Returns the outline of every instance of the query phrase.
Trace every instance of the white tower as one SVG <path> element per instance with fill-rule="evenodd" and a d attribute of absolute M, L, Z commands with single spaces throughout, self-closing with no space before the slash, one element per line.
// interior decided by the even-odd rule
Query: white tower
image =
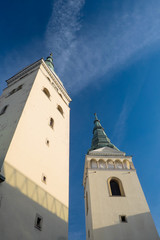
<path fill-rule="evenodd" d="M 87 154 L 85 160 L 84 177 L 83 181 L 85 197 L 86 227 L 86 239 L 97 240 L 159 240 L 159 238 L 148 206 L 134 167 L 132 161 L 132 157 L 127 155 L 123 152 L 119 151 L 110 141 L 100 123 L 96 115 L 95 116 L 92 144 L 91 148 Z"/>
<path fill-rule="evenodd" d="M 71 100 L 66 91 L 62 83 L 54 71 L 52 54 L 45 61 L 41 59 L 25 68 L 7 81 L 7 87 L 0 98 L 0 200 L 0 239 L 9 240 L 13 239 L 18 240 L 42 240 L 47 239 L 68 240 L 68 214 L 69 192 L 69 132 L 70 114 L 69 103 Z"/>

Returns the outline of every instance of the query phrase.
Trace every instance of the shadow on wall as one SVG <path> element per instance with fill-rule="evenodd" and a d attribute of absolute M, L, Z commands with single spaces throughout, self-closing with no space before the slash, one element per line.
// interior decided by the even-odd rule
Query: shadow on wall
<path fill-rule="evenodd" d="M 116 223 L 111 226 L 109 226 L 93 230 L 95 240 L 106 240 L 106 235 L 108 240 L 113 240 L 117 239 L 122 240 L 136 240 L 134 239 L 141 240 L 159 240 L 160 238 L 159 237 L 152 218 L 151 214 L 148 212 L 140 214 L 138 214 L 133 216 L 129 216 L 125 219 L 127 220 L 123 222 L 122 223 L 119 216 L 118 216 L 116 221 L 120 223 Z"/>
<path fill-rule="evenodd" d="M 55 198 L 47 192 L 18 171 L 8 164 L 4 162 L 4 173 L 6 178 L 6 182 L 0 183 L 0 229 L 1 237 L 5 240 L 15 239 L 17 240 L 21 239 L 25 240 L 36 239 L 48 239 L 67 240 L 68 230 L 68 208 Z M 42 225 L 41 229 L 35 228 L 36 215 L 40 216 Z"/>

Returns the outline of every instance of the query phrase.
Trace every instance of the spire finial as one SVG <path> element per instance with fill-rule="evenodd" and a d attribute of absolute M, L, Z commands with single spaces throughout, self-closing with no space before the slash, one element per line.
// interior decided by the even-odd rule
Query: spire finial
<path fill-rule="evenodd" d="M 97 113 L 94 113 L 95 119 L 96 120 L 98 120 Z"/>
<path fill-rule="evenodd" d="M 53 57 L 51 56 L 53 56 L 52 51 L 48 57 L 47 57 L 45 61 L 49 68 L 53 71 L 54 71 Z"/>
<path fill-rule="evenodd" d="M 94 113 L 95 118 L 94 123 L 96 122 L 100 122 L 97 116 L 97 113 Z"/>

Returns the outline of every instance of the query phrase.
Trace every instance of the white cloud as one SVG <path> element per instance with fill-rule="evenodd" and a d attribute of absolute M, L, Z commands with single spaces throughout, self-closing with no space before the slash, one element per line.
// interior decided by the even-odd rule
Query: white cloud
<path fill-rule="evenodd" d="M 58 65 L 60 69 L 60 73 L 64 73 L 67 65 L 76 47 L 76 35 L 77 31 L 79 31 L 81 27 L 80 18 L 80 11 L 84 4 L 84 0 L 56 0 L 53 6 L 53 11 L 49 22 L 48 25 L 46 33 L 46 44 L 49 50 L 53 50 L 53 53 L 56 57 L 57 65 Z"/>
<path fill-rule="evenodd" d="M 146 47 L 155 44 L 160 38 L 160 2 L 156 0 L 152 2 L 142 0 L 141 3 L 137 0 L 130 7 L 124 0 L 124 4 L 120 9 L 117 7 L 110 13 L 105 10 L 99 16 L 91 26 L 83 25 L 80 21 L 80 14 L 85 1 L 79 0 L 75 1 L 71 0 L 66 1 L 58 0 L 53 7 L 53 12 L 49 22 L 46 34 L 46 44 L 49 49 L 53 50 L 56 65 L 55 67 L 56 71 L 66 86 L 73 94 L 80 90 L 89 84 L 94 82 L 98 78 L 104 76 L 105 74 L 112 73 L 116 71 L 125 64 L 127 64 L 135 54 Z"/>

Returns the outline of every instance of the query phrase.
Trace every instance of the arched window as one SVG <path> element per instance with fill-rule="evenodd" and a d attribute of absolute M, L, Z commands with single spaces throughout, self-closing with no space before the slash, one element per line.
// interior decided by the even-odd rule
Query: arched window
<path fill-rule="evenodd" d="M 23 86 L 23 84 L 21 85 L 19 85 L 16 90 L 17 91 L 21 90 Z"/>
<path fill-rule="evenodd" d="M 49 124 L 52 129 L 53 129 L 54 125 L 54 121 L 53 118 L 50 118 L 50 123 Z"/>
<path fill-rule="evenodd" d="M 5 113 L 8 106 L 9 105 L 7 105 L 3 107 L 0 113 L 0 115 L 3 115 Z"/>
<path fill-rule="evenodd" d="M 22 89 L 23 85 L 22 83 L 21 85 L 20 85 L 16 88 L 12 90 L 12 91 L 7 94 L 9 95 L 5 97 L 8 97 L 18 91 Z"/>
<path fill-rule="evenodd" d="M 108 168 L 110 169 L 114 169 L 114 162 L 112 160 L 108 160 L 107 163 Z"/>
<path fill-rule="evenodd" d="M 97 169 L 97 164 L 96 160 L 92 159 L 91 162 L 91 168 L 96 169 Z"/>
<path fill-rule="evenodd" d="M 130 163 L 130 169 L 134 170 L 135 169 L 133 163 Z"/>
<path fill-rule="evenodd" d="M 47 76 L 47 79 L 51 82 L 50 78 Z"/>
<path fill-rule="evenodd" d="M 115 167 L 118 169 L 122 169 L 123 167 L 121 161 L 117 160 L 115 162 Z"/>
<path fill-rule="evenodd" d="M 123 163 L 124 168 L 126 169 L 130 169 L 130 164 L 128 160 L 124 160 Z"/>
<path fill-rule="evenodd" d="M 112 179 L 110 182 L 110 184 L 112 196 L 121 196 L 120 188 L 118 182 L 116 180 Z"/>
<path fill-rule="evenodd" d="M 49 90 L 47 88 L 43 88 L 43 91 L 48 98 L 50 99 L 50 95 L 51 97 Z"/>
<path fill-rule="evenodd" d="M 122 184 L 120 180 L 120 179 L 113 177 L 108 180 L 108 181 L 110 196 L 125 196 Z"/>
<path fill-rule="evenodd" d="M 62 94 L 58 92 L 59 96 L 63 99 Z"/>
<path fill-rule="evenodd" d="M 104 169 L 106 168 L 106 164 L 104 160 L 99 160 L 99 168 Z"/>
<path fill-rule="evenodd" d="M 63 110 L 61 106 L 59 104 L 57 107 L 58 111 L 62 114 L 63 117 Z"/>
<path fill-rule="evenodd" d="M 10 92 L 9 92 L 8 96 L 9 96 L 15 93 L 16 91 L 16 89 L 14 89 Z"/>

